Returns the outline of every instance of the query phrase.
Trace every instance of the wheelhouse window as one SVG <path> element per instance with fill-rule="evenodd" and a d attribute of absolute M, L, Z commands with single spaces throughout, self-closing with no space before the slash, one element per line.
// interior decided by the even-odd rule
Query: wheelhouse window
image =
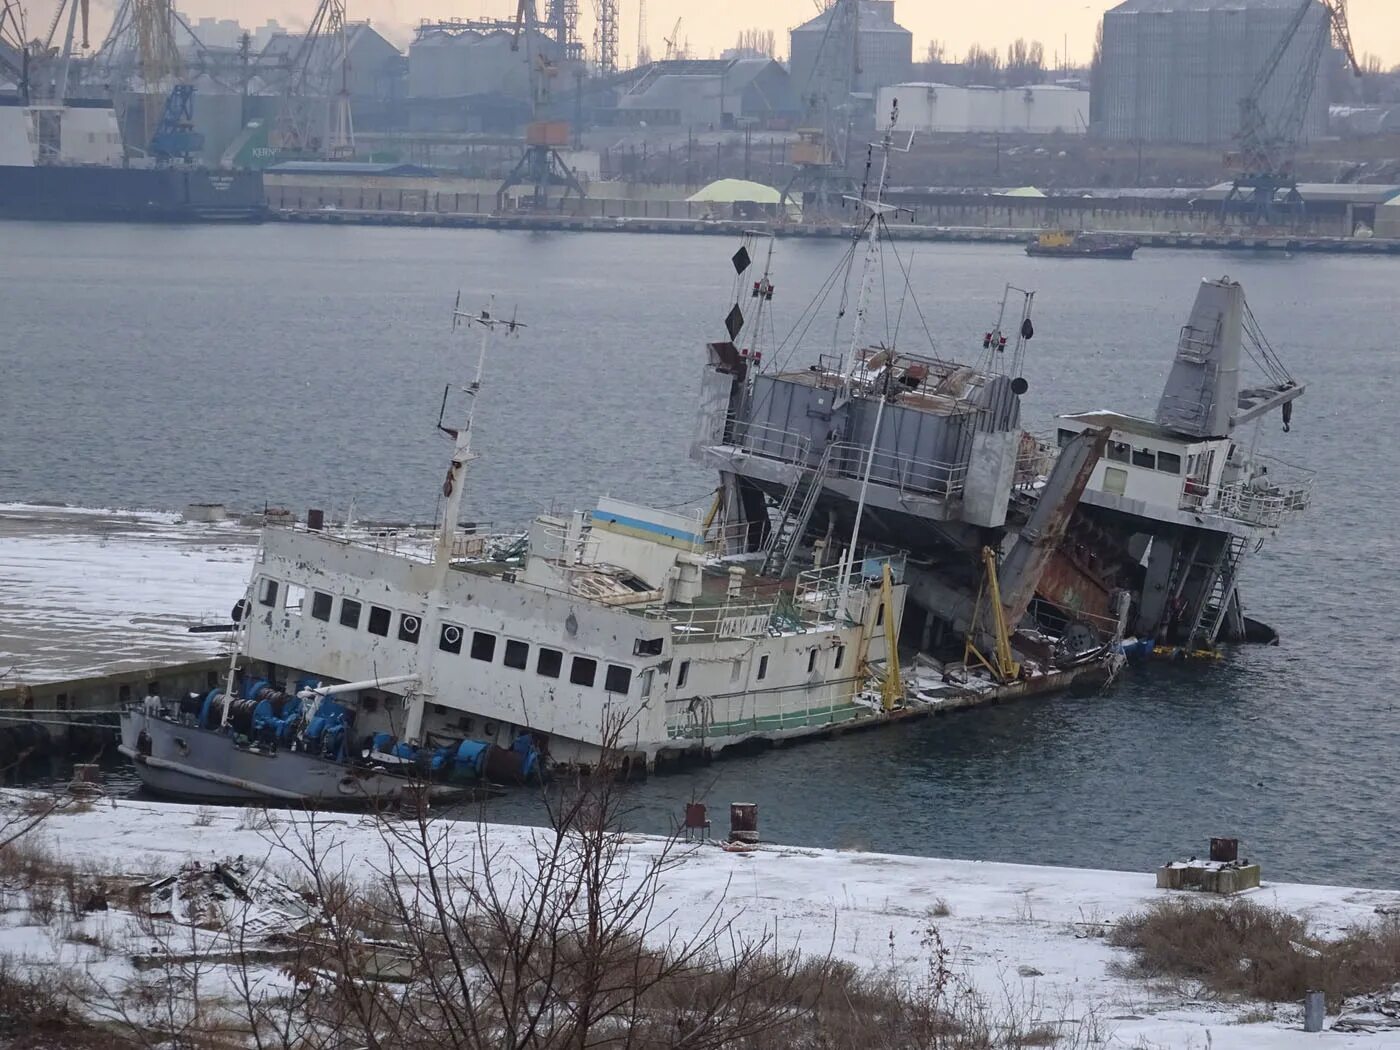
<path fill-rule="evenodd" d="M 342 600 L 339 621 L 341 625 L 355 629 L 359 627 L 362 608 L 361 602 L 346 598 Z"/>
<path fill-rule="evenodd" d="M 687 684 L 690 665 L 690 660 L 685 660 L 680 663 L 677 674 L 676 689 L 684 688 Z"/>
<path fill-rule="evenodd" d="M 301 585 L 288 583 L 286 593 L 285 611 L 290 614 L 300 615 L 303 610 L 306 594 L 306 588 Z"/>
<path fill-rule="evenodd" d="M 493 661 L 496 647 L 496 636 L 488 632 L 476 631 L 473 634 L 470 654 L 472 659 L 488 663 Z"/>
<path fill-rule="evenodd" d="M 561 676 L 563 656 L 562 652 L 541 646 L 538 651 L 536 666 L 536 671 L 540 676 L 557 679 Z"/>
<path fill-rule="evenodd" d="M 1157 454 L 1157 470 L 1171 474 L 1180 475 L 1182 463 L 1180 455 L 1163 451 Z"/>
<path fill-rule="evenodd" d="M 628 667 L 616 665 L 608 665 L 606 670 L 604 687 L 606 691 L 612 693 L 627 694 L 630 690 L 632 672 Z"/>
<path fill-rule="evenodd" d="M 421 624 L 417 616 L 405 613 L 400 615 L 398 634 L 400 640 L 416 644 L 419 639 Z"/>
<path fill-rule="evenodd" d="M 759 662 L 757 670 L 756 679 L 761 681 L 765 679 L 767 675 L 769 662 L 769 656 L 765 654 L 761 656 Z"/>
<path fill-rule="evenodd" d="M 1060 448 L 1068 446 L 1073 439 L 1078 436 L 1078 432 L 1064 428 L 1057 429 L 1057 443 Z"/>
<path fill-rule="evenodd" d="M 812 648 L 809 652 L 808 668 L 807 666 L 808 673 L 814 672 L 816 668 L 817 656 L 817 650 Z"/>
<path fill-rule="evenodd" d="M 664 639 L 660 638 L 650 639 L 639 639 L 634 642 L 634 655 L 643 656 L 660 656 L 663 651 Z"/>
<path fill-rule="evenodd" d="M 505 644 L 503 656 L 503 663 L 506 667 L 519 670 L 527 669 L 528 661 L 529 645 L 525 642 L 508 638 Z"/>
<path fill-rule="evenodd" d="M 834 667 L 836 669 L 840 669 L 843 663 L 846 650 L 845 645 L 838 645 L 835 652 Z"/>
<path fill-rule="evenodd" d="M 1132 451 L 1132 463 L 1134 466 L 1143 467 L 1150 469 L 1156 469 L 1156 455 L 1152 450 L 1141 448 L 1134 448 Z"/>
<path fill-rule="evenodd" d="M 439 641 L 439 650 L 458 655 L 461 651 L 463 636 L 463 628 L 454 624 L 446 623 L 441 626 Z"/>
<path fill-rule="evenodd" d="M 366 630 L 375 635 L 387 637 L 391 620 L 391 613 L 389 609 L 371 605 Z"/>
<path fill-rule="evenodd" d="M 259 594 L 259 603 L 265 606 L 274 608 L 277 604 L 279 591 L 279 581 L 268 578 L 263 578 L 260 585 Z"/>
<path fill-rule="evenodd" d="M 1106 458 L 1112 461 L 1125 463 L 1130 462 L 1131 454 L 1131 447 L 1127 443 L 1114 441 L 1110 441 L 1106 451 Z"/>
<path fill-rule="evenodd" d="M 311 617 L 321 621 L 329 621 L 333 603 L 333 599 L 331 595 L 324 592 L 314 591 L 312 596 Z"/>
<path fill-rule="evenodd" d="M 597 661 L 588 657 L 575 656 L 572 661 L 569 679 L 571 684 L 588 687 L 594 685 L 596 679 Z"/>

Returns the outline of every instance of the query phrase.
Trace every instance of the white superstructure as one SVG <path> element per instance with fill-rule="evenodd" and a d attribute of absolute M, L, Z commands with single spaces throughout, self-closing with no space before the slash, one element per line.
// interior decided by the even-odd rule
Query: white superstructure
<path fill-rule="evenodd" d="M 1085 134 L 1088 128 L 1090 92 L 1074 87 L 1051 84 L 1041 84 L 1011 87 L 949 85 L 940 83 L 919 82 L 898 84 L 880 89 L 877 112 L 889 111 L 897 100 L 902 127 L 919 132 L 944 133 L 976 133 Z"/>

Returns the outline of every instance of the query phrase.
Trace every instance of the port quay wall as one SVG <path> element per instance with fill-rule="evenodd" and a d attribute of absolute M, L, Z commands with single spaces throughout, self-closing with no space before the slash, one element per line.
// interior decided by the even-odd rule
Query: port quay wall
<path fill-rule="evenodd" d="M 1138 233 L 1216 234 L 1222 229 L 1220 205 L 1179 199 L 1059 197 L 1015 198 L 992 194 L 937 194 L 906 191 L 894 191 L 889 198 L 914 210 L 914 221 L 922 226 L 998 230 L 1034 230 L 1047 228 Z M 338 211 L 384 215 L 491 215 L 497 212 L 496 182 L 452 178 L 300 175 L 268 174 L 265 181 L 268 204 L 275 212 L 298 213 Z M 571 199 L 550 209 L 560 216 L 597 219 L 726 220 L 756 219 L 775 209 L 687 201 L 685 187 L 594 182 L 585 200 Z M 1294 236 L 1351 237 L 1359 222 L 1352 205 L 1316 207 L 1289 230 Z M 519 186 L 512 193 L 529 192 L 529 187 Z"/>

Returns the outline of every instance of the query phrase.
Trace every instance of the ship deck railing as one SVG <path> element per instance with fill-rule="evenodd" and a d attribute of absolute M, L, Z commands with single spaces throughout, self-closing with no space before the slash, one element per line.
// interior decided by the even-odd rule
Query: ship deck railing
<path fill-rule="evenodd" d="M 635 612 L 646 619 L 671 623 L 673 641 L 678 644 L 710 642 L 726 638 L 736 639 L 829 630 L 842 625 L 852 610 L 841 610 L 843 594 L 841 583 L 844 570 L 847 580 L 845 601 L 865 595 L 868 587 L 882 579 L 884 564 L 889 563 L 894 581 L 902 583 L 908 556 L 902 552 L 891 554 L 881 552 L 854 559 L 848 571 L 840 563 L 800 572 L 788 587 L 785 583 L 775 590 L 772 584 L 747 585 L 733 593 L 723 592 L 690 604 L 671 603 L 636 608 Z"/>
<path fill-rule="evenodd" d="M 805 684 L 751 692 L 747 690 L 666 700 L 666 732 L 669 739 L 690 740 L 719 739 L 840 724 L 869 714 L 869 710 L 854 701 L 864 682 L 859 676 L 826 679 L 817 686 Z"/>
<path fill-rule="evenodd" d="M 865 477 L 868 457 L 871 483 L 897 489 L 900 493 L 948 498 L 960 495 L 966 478 L 967 464 L 918 459 L 878 448 L 872 454 L 868 445 L 852 442 L 838 442 L 831 445 L 824 477 L 861 481 Z M 717 443 L 740 449 L 748 453 L 806 469 L 815 468 L 819 459 L 807 436 L 765 424 L 733 424 L 714 436 Z"/>
<path fill-rule="evenodd" d="M 389 554 L 426 564 L 433 562 L 437 535 L 435 527 L 410 525 L 400 526 L 326 526 L 315 530 L 303 522 L 269 522 L 268 526 L 318 537 L 340 545 Z M 499 561 L 504 557 L 519 558 L 528 542 L 528 535 L 520 530 L 485 531 L 479 526 L 458 530 L 454 537 L 451 554 L 452 561 Z"/>
<path fill-rule="evenodd" d="M 1310 506 L 1315 473 L 1274 457 L 1256 455 L 1253 460 L 1261 469 L 1250 478 L 1225 484 L 1206 486 L 1190 478 L 1184 480 L 1179 509 L 1205 514 L 1214 514 L 1263 528 L 1277 528 Z"/>

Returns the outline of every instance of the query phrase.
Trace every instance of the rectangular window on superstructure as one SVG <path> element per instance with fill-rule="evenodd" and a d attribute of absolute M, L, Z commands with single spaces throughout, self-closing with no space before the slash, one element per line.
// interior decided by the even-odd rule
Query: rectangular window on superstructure
<path fill-rule="evenodd" d="M 346 598 L 342 600 L 339 621 L 341 625 L 354 629 L 359 628 L 362 607 L 359 601 Z"/>
<path fill-rule="evenodd" d="M 414 615 L 405 613 L 400 615 L 398 633 L 399 640 L 417 644 L 421 628 L 420 619 Z"/>
<path fill-rule="evenodd" d="M 321 621 L 329 621 L 333 603 L 333 596 L 324 592 L 314 591 L 312 596 L 311 617 Z"/>
<path fill-rule="evenodd" d="M 809 651 L 808 669 L 807 667 L 808 673 L 814 672 L 816 668 L 817 656 L 817 649 L 813 649 Z"/>
<path fill-rule="evenodd" d="M 454 624 L 444 623 L 441 627 L 439 641 L 439 650 L 458 655 L 461 651 L 463 635 L 463 628 Z"/>
<path fill-rule="evenodd" d="M 846 649 L 844 645 L 838 645 L 835 652 L 834 668 L 839 670 L 842 666 Z"/>
<path fill-rule="evenodd" d="M 680 663 L 677 674 L 676 684 L 676 688 L 679 689 L 686 687 L 690 665 L 690 660 L 685 660 Z"/>
<path fill-rule="evenodd" d="M 371 605 L 366 629 L 372 634 L 387 637 L 389 631 L 391 619 L 391 611 L 387 608 Z"/>
<path fill-rule="evenodd" d="M 660 638 L 652 639 L 635 639 L 633 655 L 644 656 L 660 656 L 663 651 L 664 639 Z"/>
<path fill-rule="evenodd" d="M 268 578 L 263 578 L 260 583 L 259 596 L 259 603 L 268 607 L 276 607 L 278 598 L 279 586 L 278 581 Z"/>
<path fill-rule="evenodd" d="M 1132 463 L 1134 466 L 1143 467 L 1150 469 L 1155 469 L 1156 465 L 1156 455 L 1152 450 L 1141 448 L 1134 448 L 1132 452 Z"/>
<path fill-rule="evenodd" d="M 1157 470 L 1176 475 L 1180 475 L 1182 462 L 1179 454 L 1170 453 L 1162 451 L 1157 454 Z"/>
<path fill-rule="evenodd" d="M 562 670 L 563 655 L 560 651 L 544 647 L 539 647 L 536 665 L 537 674 L 544 677 L 558 679 Z"/>
<path fill-rule="evenodd" d="M 525 670 L 528 664 L 529 645 L 525 642 L 508 638 L 505 644 L 503 656 L 503 663 L 506 667 L 519 670 Z"/>
<path fill-rule="evenodd" d="M 611 693 L 626 694 L 630 691 L 631 677 L 631 671 L 628 667 L 616 665 L 608 665 L 606 669 L 604 690 Z"/>
<path fill-rule="evenodd" d="M 1107 447 L 1106 455 L 1109 460 L 1126 463 L 1130 461 L 1131 449 L 1127 443 L 1115 441 L 1110 441 Z"/>
<path fill-rule="evenodd" d="M 489 663 L 493 661 L 496 644 L 496 636 L 488 632 L 476 631 L 473 634 L 470 654 L 473 659 Z"/>
<path fill-rule="evenodd" d="M 1064 428 L 1057 429 L 1057 442 L 1059 447 L 1064 448 L 1077 436 L 1077 432 Z"/>
<path fill-rule="evenodd" d="M 765 679 L 767 675 L 769 660 L 769 656 L 765 654 L 760 657 L 756 677 L 756 679 L 760 681 Z"/>
<path fill-rule="evenodd" d="M 641 671 L 640 678 L 640 694 L 642 698 L 646 698 L 651 695 L 653 686 L 655 672 L 651 668 Z"/>
<path fill-rule="evenodd" d="M 301 585 L 290 583 L 287 586 L 285 611 L 290 614 L 301 615 L 305 601 L 306 588 Z"/>
<path fill-rule="evenodd" d="M 585 657 L 577 656 L 572 659 L 569 681 L 575 685 L 590 687 L 594 684 L 596 678 L 597 660 Z"/>

